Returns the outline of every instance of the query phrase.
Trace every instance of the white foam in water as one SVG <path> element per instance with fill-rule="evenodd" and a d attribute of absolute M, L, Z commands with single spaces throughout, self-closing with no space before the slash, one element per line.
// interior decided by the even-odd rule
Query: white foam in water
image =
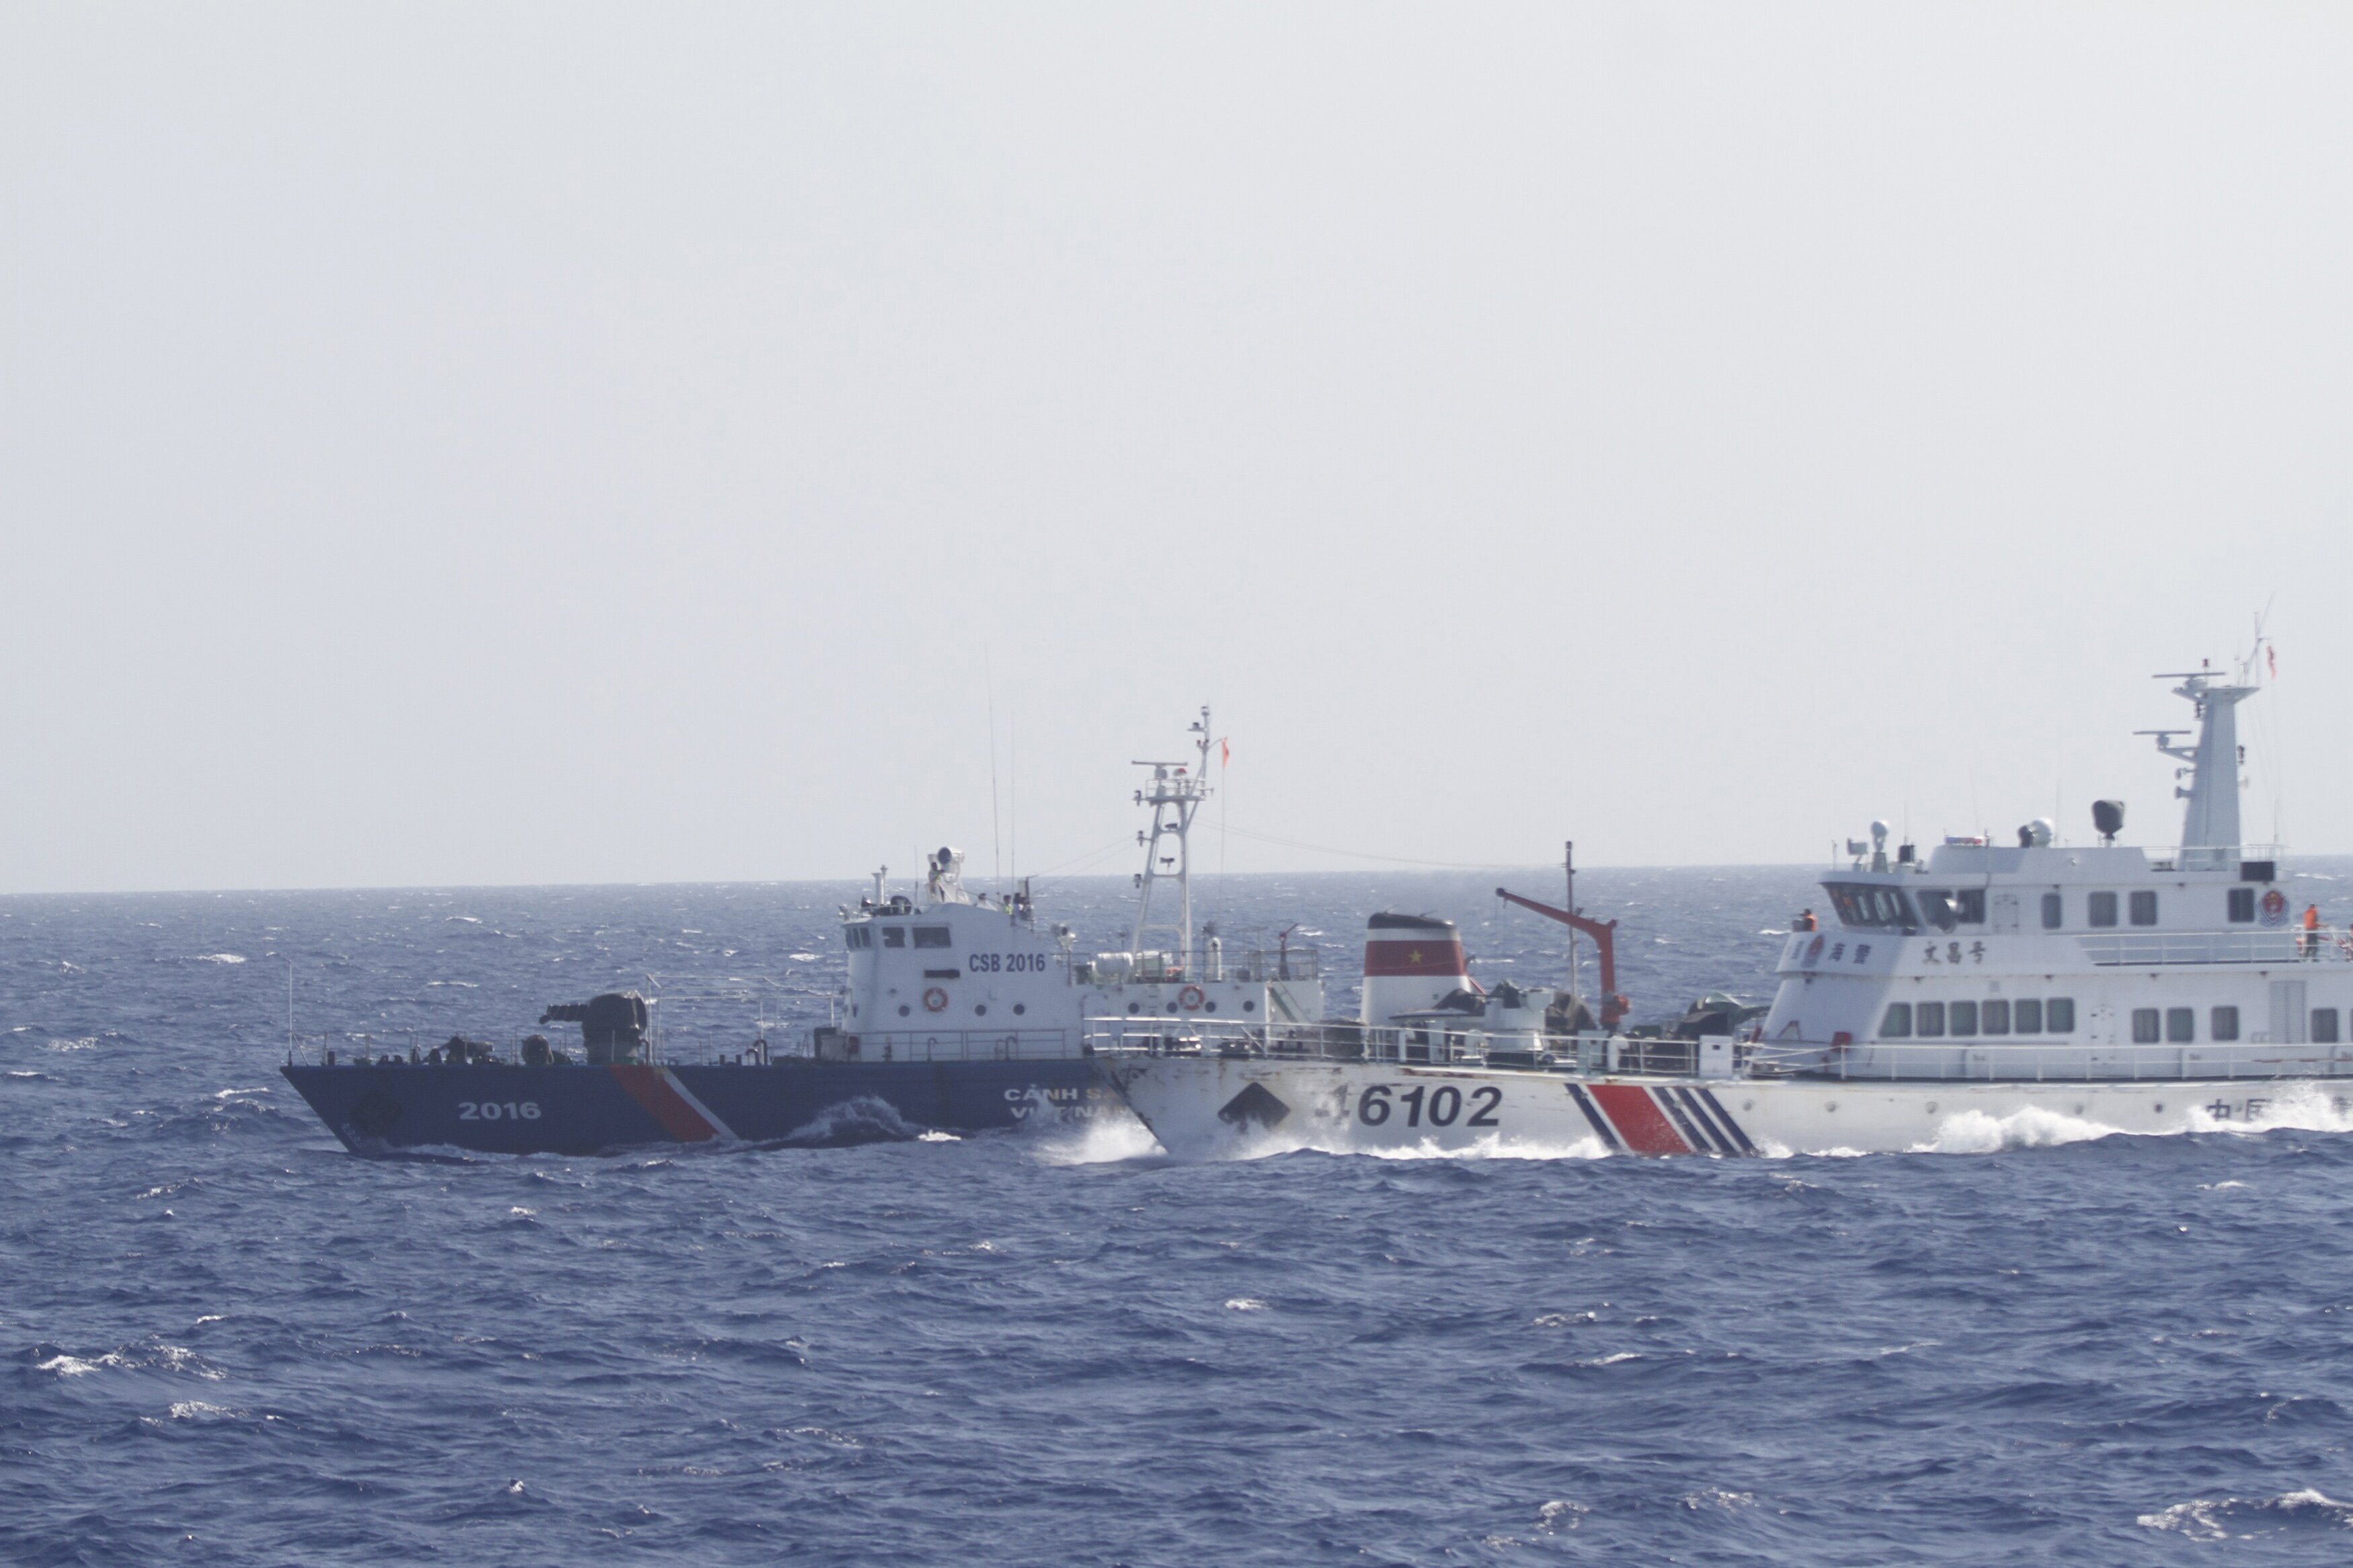
<path fill-rule="evenodd" d="M 214 953 L 199 955 L 199 961 L 226 964 L 241 964 L 248 962 L 244 955 L 225 952 Z"/>
<path fill-rule="evenodd" d="M 1554 1500 L 1544 1503 L 1537 1512 L 1537 1528 L 1540 1532 L 1548 1534 L 1576 1530 L 1591 1510 L 1589 1505 L 1561 1500 Z"/>
<path fill-rule="evenodd" d="M 2138 1517 L 2137 1522 L 2148 1529 L 2179 1533 L 2192 1540 L 2213 1541 L 2280 1533 L 2291 1529 L 2353 1530 L 2353 1506 L 2331 1499 L 2315 1489 L 2306 1489 L 2268 1499 L 2196 1500 Z"/>
<path fill-rule="evenodd" d="M 2053 1147 L 2115 1135 L 2120 1129 L 2040 1108 L 2029 1107 L 1999 1118 L 1974 1109 L 1947 1116 L 1940 1124 L 1934 1138 L 1915 1147 L 1915 1152 L 1986 1153 L 2013 1149 Z"/>
<path fill-rule="evenodd" d="M 1388 1160 L 1590 1160 L 1609 1157 L 1611 1152 L 1593 1134 L 1561 1145 L 1498 1135 L 1461 1148 L 1441 1148 L 1429 1142 L 1410 1148 L 1386 1148 L 1352 1151 Z"/>
<path fill-rule="evenodd" d="M 60 1377 L 81 1376 L 96 1371 L 101 1363 L 62 1353 L 34 1364 L 36 1371 L 51 1373 Z"/>
<path fill-rule="evenodd" d="M 876 1096 L 861 1096 L 826 1108 L 808 1122 L 787 1135 L 785 1142 L 832 1142 L 852 1134 L 870 1138 L 878 1132 L 884 1138 L 912 1141 L 922 1136 L 919 1129 L 906 1122 L 893 1106 Z"/>
<path fill-rule="evenodd" d="M 167 1407 L 170 1417 L 174 1420 L 192 1421 L 210 1421 L 235 1416 L 238 1413 L 231 1408 L 198 1400 L 175 1402 Z"/>
<path fill-rule="evenodd" d="M 1154 1136 L 1137 1119 L 1125 1115 L 1099 1117 L 1073 1124 L 1044 1126 L 1029 1134 L 1029 1152 L 1044 1164 L 1061 1166 L 1112 1163 L 1151 1157 L 1164 1152 Z"/>

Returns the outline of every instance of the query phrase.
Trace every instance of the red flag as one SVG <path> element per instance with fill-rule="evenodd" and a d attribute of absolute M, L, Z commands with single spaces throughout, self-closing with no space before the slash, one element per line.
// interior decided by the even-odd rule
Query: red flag
<path fill-rule="evenodd" d="M 1222 737 L 1219 742 L 1221 756 L 1221 767 L 1229 764 L 1230 757 L 1230 752 L 1229 743 Z"/>
<path fill-rule="evenodd" d="M 2276 679 L 2277 672 L 2275 648 L 2266 644 L 2266 656 L 2269 667 L 2269 672 L 2273 678 Z"/>

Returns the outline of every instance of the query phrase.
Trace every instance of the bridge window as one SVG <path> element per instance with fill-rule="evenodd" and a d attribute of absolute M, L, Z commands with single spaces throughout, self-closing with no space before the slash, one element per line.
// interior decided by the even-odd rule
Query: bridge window
<path fill-rule="evenodd" d="M 2159 1010 L 2153 1008 L 2134 1009 L 2132 1016 L 2133 1041 L 2137 1044 L 2158 1043 L 2161 1037 Z"/>
<path fill-rule="evenodd" d="M 1978 1033 L 1978 1004 L 1971 1001 L 1957 1001 L 1949 1005 L 1948 1013 L 1952 1034 L 1956 1037 L 1971 1037 Z"/>
<path fill-rule="evenodd" d="M 1904 893 L 1900 889 L 1878 885 L 1833 883 L 1825 885 L 1843 925 L 1851 929 L 1880 928 L 1915 930 L 1917 923 Z"/>
<path fill-rule="evenodd" d="M 891 949 L 902 949 L 905 945 L 905 928 L 893 925 L 883 928 L 882 932 L 883 947 Z"/>
<path fill-rule="evenodd" d="M 2228 889 L 2228 921 L 2234 923 L 2252 923 L 2255 919 L 2255 889 L 2250 886 Z"/>
<path fill-rule="evenodd" d="M 845 929 L 845 941 L 848 947 L 853 949 L 870 949 L 872 945 L 872 930 L 871 926 L 861 924 L 849 927 Z"/>
<path fill-rule="evenodd" d="M 943 926 L 918 926 L 913 928 L 914 940 L 913 946 L 919 949 L 947 949 L 952 945 L 950 928 Z"/>
<path fill-rule="evenodd" d="M 2314 1008 L 2311 1013 L 2309 1037 L 2313 1043 L 2336 1044 L 2339 1039 L 2338 1011 L 2333 1008 Z"/>
<path fill-rule="evenodd" d="M 2042 1003 L 2038 999 L 2020 999 L 2013 1005 L 2013 1017 L 2016 1033 L 2027 1035 L 2042 1033 Z"/>
<path fill-rule="evenodd" d="M 2195 1039 L 2195 1008 L 2177 1007 L 2166 1010 L 2166 1036 L 2168 1043 L 2192 1043 Z"/>
<path fill-rule="evenodd" d="M 1915 1011 L 1917 1031 L 1921 1037 L 1937 1037 L 1946 1034 L 1946 1008 L 1943 1003 L 1926 1002 L 1918 1005 Z"/>
<path fill-rule="evenodd" d="M 2092 892 L 2087 898 L 2087 923 L 2094 928 L 2112 928 L 2118 924 L 2117 895 L 2114 891 Z"/>
<path fill-rule="evenodd" d="M 2010 1033 L 2011 1009 L 2009 1000 L 1997 998 L 1985 1001 L 1981 1006 L 1981 1031 L 1988 1035 L 2000 1035 Z"/>
<path fill-rule="evenodd" d="M 2072 998 L 2051 998 L 2045 1005 L 2045 1019 L 2048 1032 L 2056 1035 L 2071 1035 L 2075 1026 L 2075 1006 Z"/>
<path fill-rule="evenodd" d="M 2138 927 L 2150 927 L 2158 924 L 2158 894 L 2153 890 L 2137 890 L 2130 893 L 2129 909 L 2130 924 Z"/>
<path fill-rule="evenodd" d="M 2042 896 L 2041 905 L 2042 927 L 2047 930 L 2059 930 L 2063 923 L 2063 898 L 2058 892 L 2051 892 Z"/>
<path fill-rule="evenodd" d="M 1883 1021 L 1880 1033 L 1883 1038 L 1904 1038 L 1912 1036 L 1913 1010 L 1910 1004 L 1896 1003 L 1889 1005 Z"/>
<path fill-rule="evenodd" d="M 1950 931 L 1958 923 L 1984 923 L 1987 897 L 1983 889 L 1918 889 L 1915 894 L 1926 921 L 1937 929 Z"/>
<path fill-rule="evenodd" d="M 2239 1038 L 2240 1029 L 2239 1009 L 2235 1006 L 2215 1006 L 2211 1010 L 2210 1024 L 2210 1037 L 2216 1041 L 2233 1041 Z"/>

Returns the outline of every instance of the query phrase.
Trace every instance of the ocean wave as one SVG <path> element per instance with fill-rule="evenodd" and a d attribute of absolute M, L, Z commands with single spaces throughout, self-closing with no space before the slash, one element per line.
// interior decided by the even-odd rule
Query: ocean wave
<path fill-rule="evenodd" d="M 2092 1121 L 2037 1107 L 2029 1107 L 2000 1117 L 1974 1109 L 1950 1114 L 1940 1122 L 1933 1138 L 1914 1147 L 1915 1152 L 1957 1153 L 1988 1153 L 2017 1149 L 2051 1148 L 2118 1135 L 2121 1130 Z"/>
<path fill-rule="evenodd" d="M 2193 1540 L 2211 1541 L 2315 1531 L 2331 1533 L 2353 1529 L 2353 1505 L 2338 1501 L 2308 1488 L 2268 1498 L 2248 1499 L 2231 1497 L 2179 1503 L 2154 1513 L 2138 1516 L 2137 1523 L 2152 1530 L 2178 1533 Z"/>
<path fill-rule="evenodd" d="M 786 1144 L 824 1146 L 871 1141 L 914 1141 L 925 1129 L 908 1122 L 892 1104 L 875 1096 L 860 1096 L 828 1107 L 779 1141 Z"/>

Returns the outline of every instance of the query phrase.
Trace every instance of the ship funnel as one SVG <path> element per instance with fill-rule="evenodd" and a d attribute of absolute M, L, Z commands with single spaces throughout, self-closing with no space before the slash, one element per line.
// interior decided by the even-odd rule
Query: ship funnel
<path fill-rule="evenodd" d="M 1367 919 L 1361 1022 L 1370 1025 L 1385 1024 L 1398 1015 L 1429 1010 L 1453 992 L 1476 989 L 1467 972 L 1467 959 L 1455 924 L 1431 917 L 1378 911 Z"/>

